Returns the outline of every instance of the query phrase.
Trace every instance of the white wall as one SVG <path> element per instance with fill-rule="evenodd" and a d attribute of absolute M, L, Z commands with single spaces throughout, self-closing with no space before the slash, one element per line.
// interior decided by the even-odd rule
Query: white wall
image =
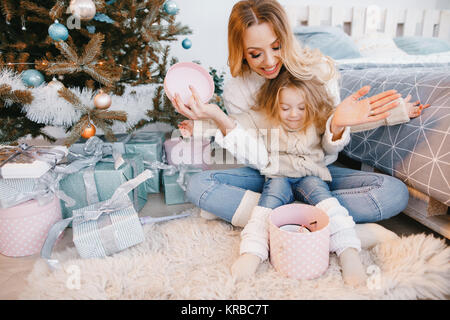
<path fill-rule="evenodd" d="M 200 61 L 205 68 L 213 67 L 220 71 L 226 71 L 228 77 L 227 56 L 227 25 L 229 15 L 233 6 L 239 0 L 174 0 L 177 4 L 180 10 L 177 17 L 177 21 L 189 26 L 193 31 L 193 35 L 186 36 L 192 41 L 192 46 L 188 51 L 182 48 L 181 43 L 184 37 L 180 37 L 180 41 L 172 45 L 172 54 L 177 57 L 180 61 L 191 61 L 195 60 Z M 376 4 L 382 8 L 413 8 L 424 9 L 428 8 L 433 9 L 450 9 L 450 0 L 398 0 L 394 1 L 390 0 L 279 0 L 282 5 L 297 4 L 301 1 L 303 5 L 312 4 L 327 6 L 332 5 L 339 5 L 345 7 L 360 6 L 364 7 L 372 4 Z"/>

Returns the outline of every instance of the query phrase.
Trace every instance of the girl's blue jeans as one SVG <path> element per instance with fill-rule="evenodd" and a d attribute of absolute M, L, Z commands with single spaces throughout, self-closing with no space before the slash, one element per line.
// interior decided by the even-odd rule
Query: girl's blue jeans
<path fill-rule="evenodd" d="M 346 207 L 356 223 L 376 222 L 393 217 L 405 209 L 408 202 L 409 195 L 406 185 L 399 179 L 381 173 L 366 172 L 331 165 L 327 166 L 333 179 L 327 185 L 332 196 L 337 198 L 342 206 Z M 186 193 L 188 200 L 205 211 L 212 213 L 230 223 L 247 189 L 262 194 L 266 178 L 260 174 L 258 170 L 248 167 L 241 167 L 225 170 L 211 170 L 195 174 L 189 180 Z M 307 188 L 302 189 L 296 188 L 288 188 L 278 195 L 280 205 L 290 203 L 295 200 L 316 206 L 320 198 L 315 195 L 316 191 L 314 179 L 305 179 Z"/>
<path fill-rule="evenodd" d="M 333 197 L 329 184 L 318 177 L 314 176 L 306 176 L 299 178 L 277 177 L 267 179 L 264 184 L 262 193 L 258 204 L 259 206 L 274 209 L 280 206 L 294 202 L 296 200 L 315 205 L 323 200 Z"/>

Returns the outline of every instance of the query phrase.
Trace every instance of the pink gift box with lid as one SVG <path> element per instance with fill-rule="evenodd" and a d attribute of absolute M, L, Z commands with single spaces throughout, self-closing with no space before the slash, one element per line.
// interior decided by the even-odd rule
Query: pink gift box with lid
<path fill-rule="evenodd" d="M 326 213 L 316 207 L 304 204 L 294 203 L 278 207 L 273 210 L 269 217 L 269 232 L 270 262 L 278 272 L 288 277 L 298 279 L 313 279 L 319 277 L 327 270 L 329 263 L 329 219 Z M 295 231 L 288 231 L 288 228 L 282 228 L 287 226 L 291 227 L 297 225 L 300 231 L 300 226 L 304 226 L 311 231 L 306 233 Z"/>
<path fill-rule="evenodd" d="M 37 200 L 31 200 L 16 206 L 5 209 L 0 209 L 0 253 L 6 256 L 15 257 L 19 257 L 33 255 L 39 253 L 50 229 L 57 221 L 62 219 L 60 200 L 55 196 L 52 201 L 41 206 Z"/>
<path fill-rule="evenodd" d="M 207 170 L 211 161 L 211 152 L 210 141 L 206 139 L 196 138 L 190 138 L 184 139 L 180 137 L 175 137 L 177 138 L 167 139 L 164 143 L 164 147 L 168 164 L 173 165 L 190 165 L 201 168 L 203 170 Z"/>

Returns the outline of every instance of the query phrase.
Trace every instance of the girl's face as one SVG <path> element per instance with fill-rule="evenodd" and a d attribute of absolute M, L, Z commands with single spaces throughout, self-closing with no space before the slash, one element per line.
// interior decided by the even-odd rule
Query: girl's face
<path fill-rule="evenodd" d="M 300 89 L 293 87 L 282 88 L 279 94 L 279 116 L 281 121 L 284 126 L 292 130 L 299 130 L 303 126 L 306 106 L 305 104 L 303 92 Z"/>
<path fill-rule="evenodd" d="M 269 23 L 261 23 L 263 24 L 254 25 L 245 30 L 243 41 L 244 39 L 244 56 L 247 61 L 250 69 L 267 79 L 273 79 L 277 77 L 282 66 L 280 55 L 280 41 L 275 34 L 272 27 Z"/>

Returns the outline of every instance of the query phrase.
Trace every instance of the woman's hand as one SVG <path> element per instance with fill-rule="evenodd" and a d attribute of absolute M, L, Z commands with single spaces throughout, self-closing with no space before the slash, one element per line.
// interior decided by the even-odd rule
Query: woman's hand
<path fill-rule="evenodd" d="M 405 103 L 408 110 L 408 114 L 410 119 L 416 118 L 417 117 L 421 115 L 422 111 L 430 106 L 430 104 L 422 105 L 419 100 L 413 103 L 409 102 L 411 98 L 411 95 L 408 95 L 404 100 Z"/>
<path fill-rule="evenodd" d="M 213 104 L 206 104 L 202 102 L 195 88 L 189 85 L 192 95 L 189 102 L 187 106 L 183 103 L 179 94 L 175 94 L 174 102 L 172 102 L 177 111 L 192 120 L 213 120 L 221 131 L 224 136 L 231 130 L 235 127 L 234 121 L 220 109 L 217 105 Z"/>
<path fill-rule="evenodd" d="M 197 92 L 195 88 L 189 85 L 192 95 L 187 105 L 184 104 L 179 94 L 176 93 L 172 101 L 175 108 L 179 113 L 192 120 L 205 120 L 214 119 L 217 115 L 218 110 L 222 111 L 217 105 L 213 104 L 206 104 L 201 101 Z"/>
<path fill-rule="evenodd" d="M 340 103 L 336 109 L 334 115 L 332 122 L 332 126 L 337 132 L 342 131 L 344 127 L 362 124 L 381 120 L 386 118 L 390 115 L 388 111 L 398 106 L 399 102 L 394 100 L 398 99 L 402 96 L 395 90 L 391 90 L 383 92 L 371 97 L 361 100 L 357 100 L 367 94 L 370 90 L 370 86 L 365 86 L 357 91 L 357 92 L 349 96 Z"/>
<path fill-rule="evenodd" d="M 193 120 L 183 120 L 178 126 L 183 137 L 186 138 L 191 137 L 193 134 L 194 125 Z"/>

